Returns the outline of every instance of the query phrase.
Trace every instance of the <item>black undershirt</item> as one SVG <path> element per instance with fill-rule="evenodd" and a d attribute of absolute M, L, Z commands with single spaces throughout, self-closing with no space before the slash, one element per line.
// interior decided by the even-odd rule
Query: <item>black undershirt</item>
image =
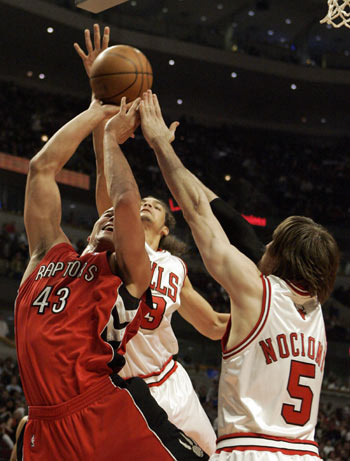
<path fill-rule="evenodd" d="M 265 250 L 265 247 L 256 234 L 252 226 L 233 208 L 220 198 L 216 198 L 209 203 L 214 214 L 220 223 L 230 241 L 230 243 L 249 258 L 250 258 L 256 265 L 261 258 Z"/>

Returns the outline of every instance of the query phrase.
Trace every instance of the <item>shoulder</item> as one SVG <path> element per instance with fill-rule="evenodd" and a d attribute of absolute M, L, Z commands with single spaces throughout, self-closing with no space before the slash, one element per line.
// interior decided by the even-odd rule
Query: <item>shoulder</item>
<path fill-rule="evenodd" d="M 59 259 L 65 258 L 69 255 L 75 254 L 74 255 L 78 256 L 75 250 L 71 244 L 67 242 L 62 242 L 54 245 L 46 251 L 42 249 L 38 248 L 31 256 L 27 267 L 25 271 L 20 285 L 22 285 L 41 265 L 56 261 Z"/>
<path fill-rule="evenodd" d="M 188 271 L 187 265 L 183 259 L 170 253 L 167 251 L 165 251 L 165 255 L 164 259 L 168 261 L 169 267 L 180 272 L 183 276 L 185 278 L 187 277 Z"/>

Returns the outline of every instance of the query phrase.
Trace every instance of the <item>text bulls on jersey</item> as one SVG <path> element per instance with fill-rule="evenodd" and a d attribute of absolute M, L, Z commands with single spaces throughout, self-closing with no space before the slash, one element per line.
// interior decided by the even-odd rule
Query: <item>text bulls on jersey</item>
<path fill-rule="evenodd" d="M 164 272 L 164 268 L 160 266 L 154 261 L 151 268 L 152 274 L 152 281 L 150 287 L 151 289 L 156 291 L 161 294 L 166 295 L 174 302 L 176 302 L 176 297 L 177 297 L 179 277 L 175 273 L 171 272 L 168 277 L 168 280 L 164 280 L 163 274 Z"/>

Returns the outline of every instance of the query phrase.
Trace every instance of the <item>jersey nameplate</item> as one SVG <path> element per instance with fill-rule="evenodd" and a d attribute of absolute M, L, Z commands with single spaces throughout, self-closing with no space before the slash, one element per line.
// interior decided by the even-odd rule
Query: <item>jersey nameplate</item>
<path fill-rule="evenodd" d="M 35 280 L 52 277 L 56 276 L 60 272 L 62 277 L 78 278 L 82 278 L 88 282 L 92 281 L 98 274 L 98 267 L 94 264 L 83 263 L 81 260 L 77 260 L 75 261 L 64 262 L 60 261 L 56 262 L 51 262 L 47 265 L 41 265 L 36 276 Z"/>

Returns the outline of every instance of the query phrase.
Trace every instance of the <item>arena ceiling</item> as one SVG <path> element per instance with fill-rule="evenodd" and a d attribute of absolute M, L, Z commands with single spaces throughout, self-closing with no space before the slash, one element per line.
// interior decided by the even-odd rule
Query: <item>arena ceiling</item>
<path fill-rule="evenodd" d="M 318 23 L 327 11 L 327 0 L 130 0 L 97 16 L 75 8 L 73 0 L 0 0 L 1 31 L 0 76 L 4 79 L 19 80 L 29 85 L 88 95 L 89 88 L 79 60 L 71 46 L 74 41 L 82 42 L 82 30 L 95 22 L 111 25 L 113 43 L 127 43 L 141 48 L 148 55 L 154 70 L 154 88 L 159 94 L 167 112 L 175 116 L 185 114 L 210 122 L 214 121 L 254 127 L 267 127 L 276 130 L 310 134 L 349 135 L 350 43 L 350 29 L 334 29 Z M 46 31 L 49 26 L 55 30 L 50 34 Z M 169 65 L 170 58 L 176 62 L 174 66 Z M 46 79 L 40 79 L 39 74 L 44 74 Z"/>
<path fill-rule="evenodd" d="M 304 58 L 307 59 L 308 50 L 311 54 L 336 54 L 348 56 L 350 49 L 350 40 L 348 30 L 344 28 L 335 30 L 328 26 L 320 24 L 320 19 L 324 17 L 328 9 L 327 0 L 129 0 L 117 7 L 107 10 L 99 16 L 114 24 L 160 36 L 173 37 L 184 41 L 205 43 L 220 48 L 232 49 L 232 45 L 237 45 L 246 48 L 250 45 L 258 48 L 262 44 L 276 46 L 282 49 L 288 49 L 292 46 L 304 51 Z M 46 2 L 69 8 L 74 8 L 75 4 L 74 0 L 45 0 Z"/>

